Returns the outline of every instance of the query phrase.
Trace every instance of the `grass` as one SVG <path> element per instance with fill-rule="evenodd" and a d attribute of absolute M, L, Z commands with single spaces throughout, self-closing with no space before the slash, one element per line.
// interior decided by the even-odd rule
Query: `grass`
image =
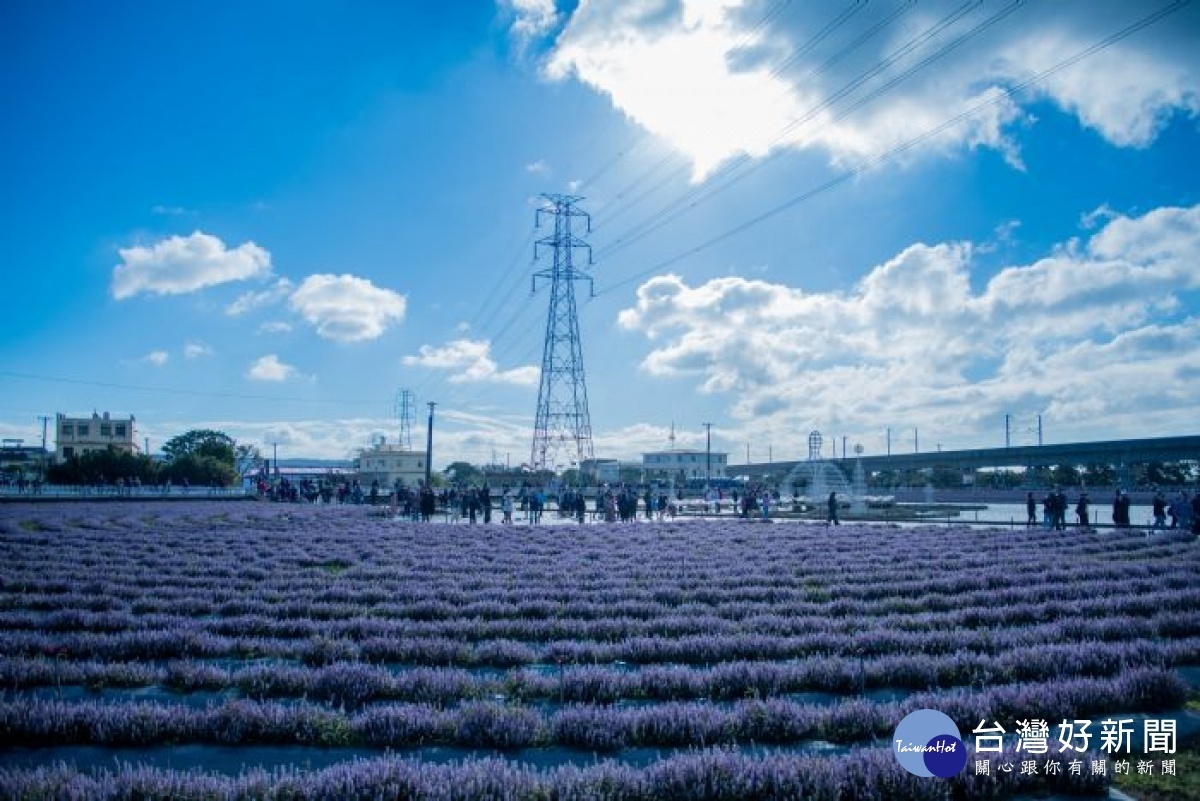
<path fill-rule="evenodd" d="M 1177 799 L 1200 799 L 1200 743 L 1193 743 L 1172 755 L 1163 755 L 1175 759 L 1175 775 L 1160 775 L 1162 759 L 1150 760 L 1156 772 L 1152 775 L 1137 773 L 1137 761 L 1133 760 L 1131 773 L 1116 776 L 1114 780 L 1115 787 L 1139 801 L 1173 801 Z"/>

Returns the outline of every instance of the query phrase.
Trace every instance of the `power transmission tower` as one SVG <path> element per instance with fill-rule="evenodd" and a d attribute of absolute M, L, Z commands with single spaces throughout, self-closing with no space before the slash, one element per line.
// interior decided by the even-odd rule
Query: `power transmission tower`
<path fill-rule="evenodd" d="M 405 451 L 412 451 L 412 439 L 411 434 L 415 399 L 412 393 L 407 389 L 397 392 L 395 407 L 395 413 L 399 421 L 399 447 Z"/>
<path fill-rule="evenodd" d="M 583 218 L 590 234 L 590 216 L 575 206 L 580 197 L 544 193 L 546 204 L 536 212 L 535 227 L 540 226 L 542 215 L 554 215 L 554 233 L 535 242 L 535 261 L 538 256 L 538 245 L 553 248 L 553 265 L 533 274 L 533 291 L 537 291 L 537 278 L 550 279 L 550 293 L 530 466 L 534 469 L 554 469 L 560 458 L 579 463 L 593 458 L 593 447 L 574 287 L 575 281 L 589 281 L 590 294 L 594 294 L 591 275 L 573 264 L 572 255 L 574 248 L 588 249 L 588 267 L 592 263 L 590 245 L 572 233 L 572 219 Z"/>

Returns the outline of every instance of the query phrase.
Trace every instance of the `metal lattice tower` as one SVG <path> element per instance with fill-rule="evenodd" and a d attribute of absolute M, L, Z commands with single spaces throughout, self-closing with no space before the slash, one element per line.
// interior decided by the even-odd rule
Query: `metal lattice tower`
<path fill-rule="evenodd" d="M 415 402 L 413 394 L 408 390 L 401 390 L 397 393 L 395 405 L 395 413 L 399 421 L 399 447 L 405 451 L 412 451 L 412 439 L 411 435 L 414 406 Z"/>
<path fill-rule="evenodd" d="M 550 279 L 550 293 L 530 466 L 534 469 L 553 469 L 568 461 L 578 463 L 593 459 L 593 446 L 574 287 L 575 281 L 588 281 L 590 293 L 594 294 L 591 275 L 573 264 L 572 255 L 574 248 L 588 249 L 588 266 L 592 264 L 590 245 L 572 233 L 572 219 L 583 218 L 590 233 L 590 216 L 575 206 L 580 197 L 544 193 L 546 204 L 536 212 L 535 225 L 540 226 L 542 215 L 554 215 L 554 233 L 536 241 L 534 255 L 537 260 L 539 245 L 552 247 L 553 265 L 533 274 L 533 291 L 537 290 L 537 278 Z"/>

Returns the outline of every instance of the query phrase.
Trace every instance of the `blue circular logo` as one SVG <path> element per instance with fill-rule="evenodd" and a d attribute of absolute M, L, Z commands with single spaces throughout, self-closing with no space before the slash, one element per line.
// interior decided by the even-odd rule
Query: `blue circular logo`
<path fill-rule="evenodd" d="M 896 728 L 893 738 L 893 752 L 899 764 L 912 774 L 924 777 L 949 778 L 959 773 L 966 765 L 967 757 L 966 749 L 956 725 L 945 713 L 930 709 L 921 709 L 908 714 Z"/>

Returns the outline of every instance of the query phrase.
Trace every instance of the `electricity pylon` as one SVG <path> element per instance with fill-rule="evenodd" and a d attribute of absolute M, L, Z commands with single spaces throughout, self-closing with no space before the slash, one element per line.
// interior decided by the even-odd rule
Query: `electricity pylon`
<path fill-rule="evenodd" d="M 413 394 L 405 388 L 397 393 L 395 405 L 395 413 L 399 423 L 399 447 L 405 451 L 412 451 L 412 442 L 411 435 L 413 415 L 415 400 Z"/>
<path fill-rule="evenodd" d="M 593 295 L 592 278 L 584 269 L 574 266 L 572 256 L 574 248 L 588 249 L 588 266 L 592 265 L 590 245 L 572 233 L 572 219 L 583 218 L 590 234 L 590 216 L 575 206 L 580 197 L 544 193 L 546 204 L 536 212 L 535 227 L 540 226 L 542 215 L 554 215 L 554 233 L 535 242 L 534 257 L 538 259 L 538 246 L 548 246 L 554 251 L 551 267 L 533 273 L 533 292 L 537 291 L 537 278 L 550 279 L 550 294 L 530 465 L 534 470 L 553 469 L 568 462 L 580 463 L 593 458 L 593 447 L 574 286 L 575 281 L 587 281 Z"/>

